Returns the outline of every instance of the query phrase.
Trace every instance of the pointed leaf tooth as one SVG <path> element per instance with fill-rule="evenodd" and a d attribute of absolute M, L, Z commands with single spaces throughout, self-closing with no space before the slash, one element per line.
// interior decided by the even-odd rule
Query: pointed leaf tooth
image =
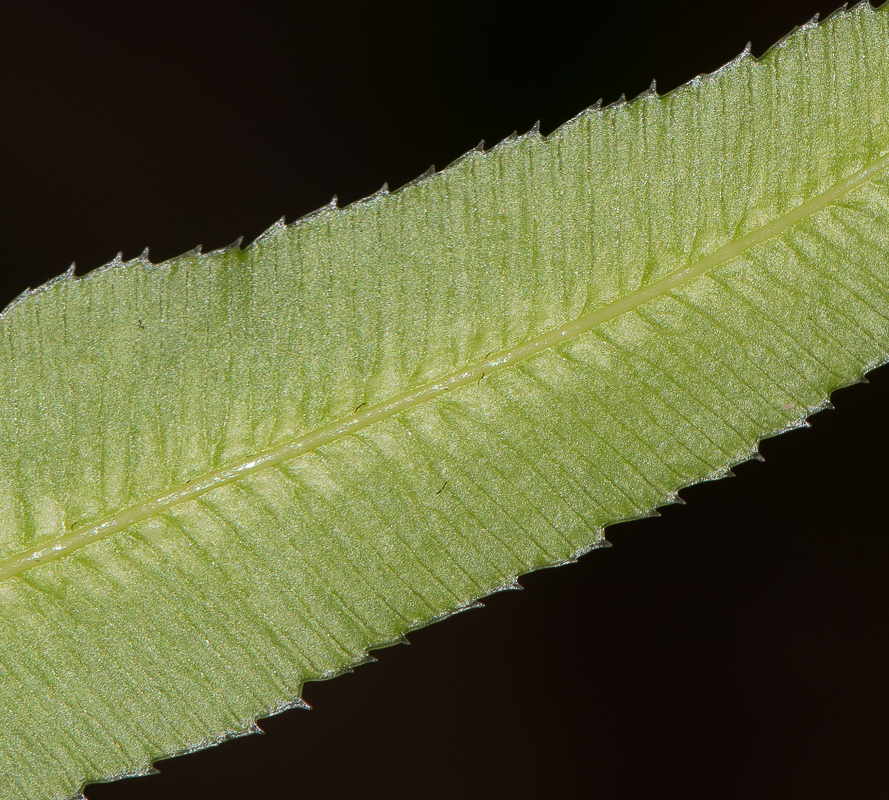
<path fill-rule="evenodd" d="M 468 158 L 474 158 L 484 154 L 484 139 L 479 144 L 459 156 L 444 169 L 438 172 L 446 172 L 459 165 Z"/>
<path fill-rule="evenodd" d="M 495 593 L 507 591 L 522 590 L 523 588 L 518 582 L 517 577 L 514 577 L 501 584 L 495 589 Z"/>
<path fill-rule="evenodd" d="M 291 710 L 300 710 L 309 711 L 313 710 L 311 705 L 300 696 L 295 698 L 289 698 L 275 705 L 271 712 L 272 714 L 276 714 Z M 270 714 L 262 714 L 261 716 L 266 717 Z"/>
<path fill-rule="evenodd" d="M 380 201 L 389 194 L 388 190 L 388 186 L 385 182 L 377 191 L 356 201 L 351 205 L 356 206 L 367 206 L 376 203 Z"/>
<path fill-rule="evenodd" d="M 595 103 L 589 106 L 567 121 L 558 127 L 550 137 L 564 130 L 570 130 L 574 124 L 588 116 L 595 113 L 601 113 L 601 108 L 602 98 L 599 98 Z"/>
<path fill-rule="evenodd" d="M 318 217 L 330 212 L 336 208 L 336 195 L 334 198 L 326 204 L 319 207 L 309 212 L 294 220 L 289 226 L 293 227 L 306 223 Z M 271 230 L 279 225 L 284 217 L 269 229 Z"/>
<path fill-rule="evenodd" d="M 200 256 L 202 251 L 202 247 L 200 244 L 181 254 L 178 258 L 187 258 L 196 256 Z"/>
<path fill-rule="evenodd" d="M 30 286 L 25 289 L 9 303 L 3 311 L 4 316 L 5 315 L 25 300 L 34 292 Z"/>
<path fill-rule="evenodd" d="M 431 164 L 425 171 L 415 178 L 402 186 L 398 191 L 401 192 L 421 184 L 436 174 L 435 165 Z"/>
<path fill-rule="evenodd" d="M 215 249 L 206 255 L 219 255 L 228 253 L 234 251 L 241 251 L 244 236 L 239 236 L 236 240 L 225 246 Z"/>
<path fill-rule="evenodd" d="M 652 81 L 649 87 L 635 97 L 631 102 L 643 101 L 647 99 L 653 98 L 657 98 L 657 95 L 655 87 L 655 81 Z"/>
<path fill-rule="evenodd" d="M 824 23 L 827 23 L 835 17 L 842 15 L 848 11 L 848 2 L 844 2 L 843 5 L 838 8 L 832 12 L 824 19 Z"/>

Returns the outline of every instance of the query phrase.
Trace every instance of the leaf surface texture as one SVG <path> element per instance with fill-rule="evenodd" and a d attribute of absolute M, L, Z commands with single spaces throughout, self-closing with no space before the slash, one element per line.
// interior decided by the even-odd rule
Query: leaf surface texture
<path fill-rule="evenodd" d="M 191 253 L 156 266 L 143 259 L 109 265 L 80 279 L 69 274 L 19 299 L 0 318 L 0 700 L 0 795 L 33 798 L 70 798 L 88 781 L 146 772 L 153 760 L 252 730 L 256 718 L 299 703 L 301 685 L 362 663 L 369 651 L 512 584 L 520 573 L 566 561 L 603 544 L 604 527 L 674 502 L 679 488 L 719 476 L 754 455 L 758 440 L 802 424 L 831 394 L 889 358 L 889 13 L 864 5 L 800 29 L 758 60 L 748 55 L 661 98 L 652 92 L 627 105 L 589 110 L 545 138 L 534 132 L 467 156 L 442 172 L 341 209 L 331 206 L 290 226 L 276 225 L 246 249 Z"/>

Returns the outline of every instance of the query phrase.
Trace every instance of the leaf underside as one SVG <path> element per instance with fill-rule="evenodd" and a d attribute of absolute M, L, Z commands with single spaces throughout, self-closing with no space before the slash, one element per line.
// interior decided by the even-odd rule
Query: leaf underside
<path fill-rule="evenodd" d="M 365 660 L 368 651 L 514 584 L 517 576 L 603 546 L 605 525 L 650 514 L 685 486 L 720 476 L 755 454 L 758 440 L 800 425 L 838 389 L 889 359 L 889 13 L 863 5 L 798 30 L 758 60 L 747 54 L 663 97 L 649 93 L 628 104 L 586 111 L 544 139 L 535 130 L 486 152 L 473 151 L 446 170 L 339 210 L 334 204 L 292 225 L 277 224 L 246 249 L 190 254 L 154 266 L 143 258 L 56 280 L 19 298 L 0 317 L 0 775 L 0 795 L 28 798 L 70 798 L 85 782 L 147 772 L 154 760 L 253 730 L 256 718 L 298 704 L 303 682 L 334 675 Z"/>

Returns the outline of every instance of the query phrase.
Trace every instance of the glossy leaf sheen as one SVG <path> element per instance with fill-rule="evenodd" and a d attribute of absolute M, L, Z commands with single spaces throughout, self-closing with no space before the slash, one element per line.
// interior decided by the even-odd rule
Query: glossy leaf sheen
<path fill-rule="evenodd" d="M 603 527 L 676 501 L 678 488 L 716 477 L 754 455 L 759 439 L 801 425 L 832 392 L 888 359 L 889 334 L 889 13 L 864 5 L 799 30 L 758 60 L 746 53 L 721 70 L 670 93 L 582 114 L 544 139 L 535 130 L 406 187 L 271 229 L 248 248 L 189 254 L 155 266 L 144 258 L 109 265 L 78 280 L 70 274 L 20 298 L 0 318 L 0 704 L 0 795 L 57 799 L 76 795 L 87 781 L 148 771 L 153 760 L 251 730 L 256 718 L 298 703 L 303 682 L 336 674 L 366 659 L 367 651 L 513 584 L 517 575 L 603 546 Z"/>

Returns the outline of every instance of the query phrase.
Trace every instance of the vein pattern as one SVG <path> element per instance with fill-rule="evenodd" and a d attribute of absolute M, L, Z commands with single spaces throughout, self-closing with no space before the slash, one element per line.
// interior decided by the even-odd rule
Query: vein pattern
<path fill-rule="evenodd" d="M 587 111 L 544 139 L 533 133 L 477 153 L 408 188 L 272 229 L 247 249 L 184 256 L 162 264 L 116 263 L 80 279 L 66 276 L 16 301 L 0 318 L 0 647 L 0 794 L 27 797 L 75 796 L 84 781 L 147 771 L 154 759 L 252 730 L 255 718 L 298 703 L 303 682 L 337 673 L 365 659 L 367 651 L 513 584 L 517 575 L 602 546 L 605 526 L 650 513 L 687 485 L 726 474 L 731 465 L 755 455 L 758 440 L 801 424 L 838 389 L 889 356 L 889 13 L 862 6 L 795 33 L 759 60 L 747 56 L 664 97 L 649 95 L 613 109 Z"/>
<path fill-rule="evenodd" d="M 667 293 L 762 242 L 779 235 L 803 219 L 825 209 L 845 194 L 881 174 L 889 163 L 888 154 L 783 217 L 723 246 L 696 264 L 640 288 L 600 309 L 521 344 L 491 356 L 481 363 L 473 365 L 420 388 L 393 398 L 361 411 L 359 406 L 351 416 L 249 457 L 239 463 L 190 480 L 158 497 L 138 503 L 96 524 L 83 527 L 0 562 L 0 581 L 15 576 L 34 566 L 53 560 L 159 514 L 179 503 L 185 502 L 262 469 L 266 469 L 335 441 L 419 404 L 432 401 L 444 393 L 477 382 L 494 373 L 570 340 L 624 313 L 637 310 L 642 304 Z"/>

